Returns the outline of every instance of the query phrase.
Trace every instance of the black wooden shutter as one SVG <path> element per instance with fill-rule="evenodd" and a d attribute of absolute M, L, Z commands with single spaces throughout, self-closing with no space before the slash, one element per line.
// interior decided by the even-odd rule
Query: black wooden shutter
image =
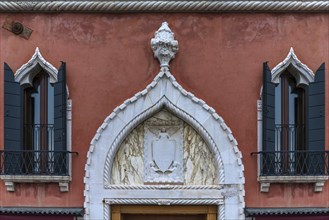
<path fill-rule="evenodd" d="M 271 71 L 268 66 L 267 63 L 263 63 L 263 92 L 262 96 L 263 104 L 262 106 L 263 110 L 263 150 L 266 151 L 274 151 L 275 149 L 275 84 L 271 82 Z"/>
<path fill-rule="evenodd" d="M 5 63 L 4 66 L 4 150 L 21 150 L 23 142 L 23 132 L 22 125 L 23 127 L 22 119 L 23 121 L 22 112 L 22 91 L 21 87 L 19 83 L 15 82 L 14 75 L 8 64 Z"/>
<path fill-rule="evenodd" d="M 63 62 L 58 72 L 57 81 L 54 85 L 54 140 L 54 147 L 55 151 L 61 151 L 66 150 L 66 104 L 67 100 L 66 85 L 66 64 L 64 63 Z"/>
<path fill-rule="evenodd" d="M 306 125 L 307 149 L 311 151 L 324 151 L 325 147 L 325 64 L 323 63 L 319 68 L 316 73 L 314 82 L 309 84 L 306 90 L 306 106 L 307 104 L 306 113 Z M 324 172 L 318 167 L 325 168 L 320 164 L 324 163 L 324 159 L 320 154 L 315 158 L 310 154 L 310 158 L 309 159 L 311 163 L 309 172 Z M 314 164 L 315 161 L 319 162 Z"/>
<path fill-rule="evenodd" d="M 266 61 L 263 65 L 263 77 L 262 106 L 263 134 L 263 151 L 266 151 L 262 154 L 261 165 L 261 175 L 269 175 L 274 173 L 274 167 L 275 153 L 267 153 L 267 151 L 275 151 L 275 84 L 271 82 L 271 71 Z"/>
<path fill-rule="evenodd" d="M 19 83 L 15 82 L 14 76 L 13 72 L 5 62 L 4 67 L 4 150 L 7 151 L 4 156 L 4 174 L 21 174 L 21 158 L 22 154 L 19 151 L 23 149 L 23 118 L 22 95 L 22 89 Z M 17 151 L 15 152 L 7 152 L 9 151 Z"/>
<path fill-rule="evenodd" d="M 68 175 L 68 162 L 69 156 L 63 151 L 66 151 L 66 108 L 67 102 L 66 79 L 66 65 L 63 61 L 62 64 L 58 72 L 57 81 L 54 85 L 54 150 L 55 174 L 62 175 Z"/>

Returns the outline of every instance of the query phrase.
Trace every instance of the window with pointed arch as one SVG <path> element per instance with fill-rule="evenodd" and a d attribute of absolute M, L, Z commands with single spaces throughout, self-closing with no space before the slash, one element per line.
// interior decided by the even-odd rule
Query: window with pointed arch
<path fill-rule="evenodd" d="M 275 151 L 280 152 L 291 152 L 302 151 L 306 150 L 305 145 L 305 89 L 301 86 L 297 86 L 296 80 L 294 76 L 287 70 L 280 76 L 280 83 L 276 85 L 275 90 Z M 277 165 L 276 169 L 280 172 L 295 172 L 295 157 L 289 158 L 292 153 L 288 153 L 285 155 L 278 155 L 278 152 L 277 156 L 281 156 L 282 163 L 277 157 L 277 162 L 281 163 L 279 167 Z"/>
<path fill-rule="evenodd" d="M 304 69 L 298 69 L 294 63 L 290 63 L 275 68 L 271 71 L 267 63 L 264 63 L 263 70 L 264 74 L 263 81 L 262 108 L 262 147 L 260 165 L 260 176 L 290 176 L 313 175 L 328 175 L 328 159 L 329 153 L 325 151 L 324 141 L 325 141 L 325 85 L 325 67 L 323 63 L 315 74 L 305 67 L 304 68 L 309 71 L 309 75 L 306 75 Z"/>
<path fill-rule="evenodd" d="M 67 143 L 67 108 L 66 71 L 65 63 L 62 64 L 59 70 L 54 69 L 55 78 L 38 64 L 36 64 L 34 69 L 28 70 L 24 73 L 15 75 L 7 64 L 5 64 L 5 112 L 5 124 L 4 128 L 5 134 L 5 143 L 4 150 L 1 155 L 0 174 L 13 175 L 38 175 L 69 176 L 69 153 Z"/>
<path fill-rule="evenodd" d="M 24 89 L 24 102 L 23 111 L 24 131 L 23 144 L 24 150 L 39 152 L 33 154 L 33 160 L 37 163 L 31 163 L 29 167 L 25 167 L 30 171 L 41 172 L 54 171 L 54 158 L 51 153 L 46 154 L 41 152 L 49 151 L 50 152 L 54 151 L 54 85 L 50 82 L 48 74 L 43 71 L 41 71 L 34 77 L 32 85 Z"/>

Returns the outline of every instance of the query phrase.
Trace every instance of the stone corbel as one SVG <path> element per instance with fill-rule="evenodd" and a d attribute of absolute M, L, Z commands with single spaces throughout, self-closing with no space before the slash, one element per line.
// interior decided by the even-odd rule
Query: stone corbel
<path fill-rule="evenodd" d="M 15 190 L 15 183 L 58 183 L 60 192 L 68 192 L 69 190 L 69 182 L 71 181 L 71 177 L 69 176 L 33 176 L 13 175 L 4 175 L 0 177 L 4 182 L 7 191 L 10 192 L 14 192 Z"/>
<path fill-rule="evenodd" d="M 260 176 L 259 175 L 258 180 L 260 183 L 260 191 L 265 193 L 269 192 L 270 187 L 271 183 L 313 183 L 314 185 L 314 192 L 322 192 L 325 183 L 328 179 L 329 177 L 327 176 Z"/>

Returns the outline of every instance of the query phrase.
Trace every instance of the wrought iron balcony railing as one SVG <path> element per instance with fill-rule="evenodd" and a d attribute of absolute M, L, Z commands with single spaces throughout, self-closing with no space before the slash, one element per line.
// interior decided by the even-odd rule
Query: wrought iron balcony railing
<path fill-rule="evenodd" d="M 44 175 L 69 176 L 69 163 L 71 154 L 77 154 L 77 152 L 63 151 L 35 151 L 31 150 L 11 151 L 0 151 L 0 175 Z"/>
<path fill-rule="evenodd" d="M 258 154 L 260 158 L 260 176 L 308 176 L 325 175 L 329 175 L 329 151 L 297 151 L 268 151 L 254 152 L 251 154 Z"/>

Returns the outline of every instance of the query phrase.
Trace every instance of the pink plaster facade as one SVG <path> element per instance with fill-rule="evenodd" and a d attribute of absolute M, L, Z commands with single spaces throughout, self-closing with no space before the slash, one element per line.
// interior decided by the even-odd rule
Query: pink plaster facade
<path fill-rule="evenodd" d="M 0 64 L 6 62 L 15 71 L 30 59 L 37 46 L 46 60 L 59 69 L 60 61 L 65 61 L 67 65 L 67 83 L 73 104 L 72 121 L 72 151 L 80 152 L 78 156 L 73 156 L 72 179 L 69 186 L 69 192 L 60 192 L 57 184 L 28 183 L 17 184 L 15 192 L 7 192 L 4 184 L 0 182 L 0 206 L 7 207 L 13 206 L 52 207 L 83 207 L 84 199 L 83 193 L 86 156 L 92 139 L 103 120 L 122 102 L 147 86 L 153 79 L 159 70 L 158 60 L 154 59 L 150 44 L 150 40 L 163 21 L 167 21 L 179 42 L 180 50 L 171 64 L 171 72 L 183 87 L 205 101 L 208 105 L 213 107 L 231 129 L 238 142 L 243 158 L 245 181 L 245 207 L 329 207 L 329 185 L 327 181 L 322 192 L 314 193 L 312 184 L 272 184 L 269 193 L 261 193 L 257 179 L 257 159 L 249 154 L 257 150 L 257 110 L 256 103 L 259 98 L 262 81 L 262 63 L 267 60 L 271 69 L 284 59 L 292 46 L 300 60 L 314 72 L 324 62 L 329 64 L 329 13 L 319 13 L 273 14 L 269 13 L 249 14 L 202 14 L 194 13 L 150 14 L 146 13 L 126 14 L 9 14 L 1 13 L 0 18 L 1 25 L 9 18 L 20 22 L 34 31 L 29 40 L 23 39 L 4 29 L 0 30 Z M 0 108 L 0 145 L 3 149 L 3 108 Z M 329 89 L 326 89 L 326 115 L 329 115 Z M 327 131 L 325 148 L 329 151 L 328 140 L 329 136 Z M 3 93 L 0 93 L 0 105 L 3 106 Z M 326 130 L 329 126 L 329 117 L 326 117 Z M 3 90 L 3 80 L 0 80 L 0 89 Z M 3 79 L 3 69 L 0 69 L 1 77 Z"/>

